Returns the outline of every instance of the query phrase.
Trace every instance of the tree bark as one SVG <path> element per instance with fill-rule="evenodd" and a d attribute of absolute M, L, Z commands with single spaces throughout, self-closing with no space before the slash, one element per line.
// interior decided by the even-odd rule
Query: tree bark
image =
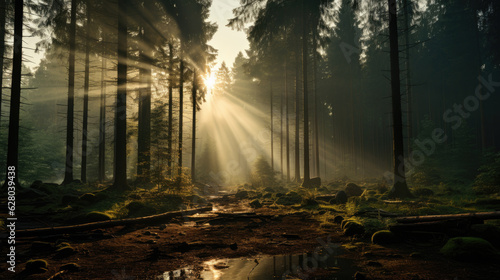
<path fill-rule="evenodd" d="M 272 81 L 270 76 L 269 80 L 270 92 L 270 130 L 271 152 L 271 169 L 274 173 L 274 148 L 273 143 L 274 137 L 273 132 L 274 134 L 273 127 L 273 98 Z"/>
<path fill-rule="evenodd" d="M 287 182 L 290 182 L 290 162 L 289 131 L 289 117 L 288 115 L 289 111 L 288 90 L 287 59 L 285 56 L 285 65 L 284 69 L 285 75 L 285 103 L 286 131 L 286 164 Z"/>
<path fill-rule="evenodd" d="M 139 70 L 141 83 L 141 88 L 139 91 L 139 109 L 138 132 L 138 157 L 137 176 L 139 181 L 148 181 L 150 174 L 151 162 L 150 157 L 151 159 L 151 83 L 152 79 L 151 77 L 152 69 L 151 71 L 152 55 L 153 55 L 151 45 L 146 28 L 143 28 L 141 36 L 144 46 L 140 50 L 140 60 L 142 65 Z"/>
<path fill-rule="evenodd" d="M 9 114 L 8 144 L 6 172 L 4 187 L 19 187 L 18 173 L 19 140 L 19 127 L 20 115 L 22 66 L 23 30 L 23 14 L 24 0 L 19 0 L 15 2 L 14 36 L 13 59 L 13 65 L 11 85 L 10 116 Z"/>
<path fill-rule="evenodd" d="M 90 23 L 91 19 L 90 10 L 90 0 L 87 0 L 86 3 L 86 31 L 85 54 L 85 63 L 84 86 L 83 114 L 82 140 L 82 148 L 81 171 L 81 181 L 85 183 L 87 178 L 87 154 L 88 118 L 89 96 L 90 62 Z"/>
<path fill-rule="evenodd" d="M 295 160 L 295 182 L 299 183 L 301 182 L 300 171 L 300 113 L 300 84 L 299 79 L 300 81 L 299 72 L 300 72 L 299 65 L 299 49 L 297 41 L 295 52 Z"/>
<path fill-rule="evenodd" d="M 70 184 L 73 180 L 73 165 L 74 149 L 73 143 L 74 139 L 74 98 L 75 76 L 75 61 L 76 39 L 76 17 L 77 1 L 75 0 L 71 0 L 71 5 L 70 37 L 69 52 L 68 91 L 67 117 L 66 136 L 66 153 L 65 176 L 62 184 Z"/>
<path fill-rule="evenodd" d="M 403 0 L 403 6 L 405 30 L 404 29 L 405 39 L 405 52 L 406 74 L 406 81 L 407 107 L 407 118 L 408 154 L 409 156 L 412 150 L 411 144 L 412 145 L 411 141 L 413 137 L 413 128 L 412 121 L 413 123 L 412 112 L 413 114 L 412 105 L 412 92 L 411 85 L 410 52 L 410 44 L 409 40 L 410 30 L 410 25 L 409 10 L 410 0 Z"/>
<path fill-rule="evenodd" d="M 99 129 L 99 145 L 98 168 L 98 179 L 100 182 L 104 182 L 106 178 L 105 171 L 105 154 L 106 148 L 105 150 L 106 136 L 106 80 L 105 82 L 106 74 L 105 76 L 106 70 L 106 58 L 104 57 L 105 53 L 104 43 L 102 49 L 102 55 L 101 84 L 100 104 Z"/>
<path fill-rule="evenodd" d="M 315 173 L 316 177 L 320 177 L 320 166 L 319 143 L 319 134 L 318 115 L 318 111 L 317 88 L 317 52 L 316 31 L 314 31 L 313 46 L 313 90 L 314 125 L 314 144 L 315 150 L 314 148 L 315 158 Z"/>
<path fill-rule="evenodd" d="M 0 120 L 1 120 L 2 114 L 3 89 L 3 83 L 4 65 L 5 45 L 6 23 L 6 9 L 7 7 L 6 0 L 0 0 Z M 1 126 L 1 121 L 0 122 L 0 128 Z"/>
<path fill-rule="evenodd" d="M 191 165 L 191 178 L 192 182 L 195 182 L 196 168 L 196 164 L 195 166 L 196 160 L 196 124 L 197 102 L 197 87 L 196 80 L 197 78 L 196 69 L 193 74 L 192 94 L 193 110 L 192 115 L 193 113 L 192 126 L 192 144 Z"/>
<path fill-rule="evenodd" d="M 178 154 L 178 175 L 181 176 L 182 174 L 182 169 L 183 147 L 183 98 L 184 98 L 183 94 L 184 74 L 184 62 L 181 56 L 180 65 L 180 70 L 179 77 L 180 75 L 179 94 L 179 133 Z M 182 45 L 181 47 L 181 53 L 182 51 Z"/>
<path fill-rule="evenodd" d="M 404 152 L 403 129 L 401 103 L 400 82 L 399 55 L 398 38 L 397 15 L 397 7 L 396 0 L 388 0 L 389 16 L 390 48 L 391 76 L 392 104 L 393 137 L 393 156 L 394 178 L 394 183 L 389 193 L 389 197 L 395 197 L 399 198 L 412 197 L 407 185 L 405 175 Z"/>
<path fill-rule="evenodd" d="M 167 144 L 167 165 L 168 163 L 167 170 L 167 175 L 172 175 L 172 145 L 173 123 L 173 80 L 174 82 L 173 75 L 173 45 L 169 43 L 169 65 L 168 72 L 169 70 L 168 92 L 169 96 L 168 107 L 168 121 Z"/>
<path fill-rule="evenodd" d="M 118 1 L 118 10 L 119 14 L 118 19 L 118 47 L 117 86 L 117 98 L 115 112 L 115 138 L 114 183 L 113 187 L 119 189 L 128 189 L 127 176 L 127 143 L 126 139 L 127 135 L 127 116 L 126 112 L 127 100 L 127 72 L 128 68 L 127 63 L 127 49 L 127 25 L 126 21 L 127 11 L 127 6 L 128 1 Z"/>
<path fill-rule="evenodd" d="M 303 6 L 302 19 L 302 60 L 303 90 L 304 122 L 304 175 L 303 186 L 308 186 L 310 179 L 309 154 L 309 112 L 308 89 L 308 35 L 307 14 Z M 302 4 L 304 5 L 305 0 L 303 0 Z"/>

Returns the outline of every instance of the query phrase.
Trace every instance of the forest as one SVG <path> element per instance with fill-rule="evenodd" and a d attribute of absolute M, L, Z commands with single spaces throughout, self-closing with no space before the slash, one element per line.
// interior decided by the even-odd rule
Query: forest
<path fill-rule="evenodd" d="M 487 0 L 0 0 L 0 163 L 1 185 L 0 238 L 4 249 L 1 279 L 442 279 L 497 279 L 500 259 L 500 115 L 500 1 Z M 235 37 L 215 38 L 227 29 L 245 35 L 247 48 L 238 50 Z M 225 62 L 227 48 L 237 55 Z"/>

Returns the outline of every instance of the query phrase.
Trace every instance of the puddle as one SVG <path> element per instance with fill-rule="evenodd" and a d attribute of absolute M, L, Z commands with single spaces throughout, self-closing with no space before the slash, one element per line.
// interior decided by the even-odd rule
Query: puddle
<path fill-rule="evenodd" d="M 320 268 L 324 268 L 330 270 L 336 279 L 351 279 L 357 270 L 353 265 L 352 261 L 338 257 L 341 252 L 340 246 L 331 246 L 316 253 L 289 255 L 269 256 L 265 256 L 254 259 L 225 259 L 213 260 L 205 262 L 199 266 L 193 267 L 193 266 L 173 271 L 167 272 L 157 278 L 164 280 L 189 280 L 193 279 L 216 280 L 240 280 L 244 279 L 253 280 L 266 280 L 287 279 L 287 275 L 293 275 L 302 279 L 309 279 L 308 275 Z"/>

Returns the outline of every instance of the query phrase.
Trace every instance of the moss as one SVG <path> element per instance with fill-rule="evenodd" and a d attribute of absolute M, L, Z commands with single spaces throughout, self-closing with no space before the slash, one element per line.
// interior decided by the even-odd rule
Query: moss
<path fill-rule="evenodd" d="M 143 202 L 137 201 L 133 201 L 128 204 L 127 204 L 126 208 L 128 211 L 128 216 L 131 217 L 135 217 L 151 215 L 156 213 L 156 211 L 153 207 L 148 205 Z"/>
<path fill-rule="evenodd" d="M 464 261 L 474 261 L 485 260 L 498 257 L 498 253 L 495 249 L 491 243 L 481 238 L 471 237 L 457 237 L 448 240 L 446 244 L 441 248 L 440 252 L 444 255 L 451 258 Z"/>

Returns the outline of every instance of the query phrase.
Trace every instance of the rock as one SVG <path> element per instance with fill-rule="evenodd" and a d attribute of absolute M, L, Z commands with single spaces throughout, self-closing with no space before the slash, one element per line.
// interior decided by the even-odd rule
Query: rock
<path fill-rule="evenodd" d="M 428 188 L 417 188 L 413 190 L 413 194 L 420 197 L 426 197 L 433 196 L 435 192 Z"/>
<path fill-rule="evenodd" d="M 446 244 L 441 248 L 440 252 L 446 256 L 455 259 L 465 261 L 476 261 L 487 260 L 496 257 L 499 255 L 491 243 L 481 238 L 471 237 L 456 237 L 448 240 Z"/>
<path fill-rule="evenodd" d="M 128 197 L 131 199 L 136 200 L 140 200 L 142 197 L 140 195 L 133 193 L 134 194 L 130 194 Z"/>
<path fill-rule="evenodd" d="M 131 217 L 138 217 L 151 215 L 156 214 L 156 209 L 153 207 L 142 202 L 138 201 L 131 201 L 126 207 L 128 210 L 128 216 Z"/>
<path fill-rule="evenodd" d="M 371 240 L 373 244 L 377 244 L 381 245 L 394 243 L 396 241 L 396 237 L 394 233 L 388 230 L 381 230 L 376 232 L 372 235 Z"/>
<path fill-rule="evenodd" d="M 357 196 L 361 196 L 363 192 L 362 188 L 357 185 L 353 183 L 347 183 L 345 187 L 345 193 L 346 193 L 348 197 Z"/>
<path fill-rule="evenodd" d="M 412 258 L 416 259 L 420 259 L 424 257 L 423 256 L 420 252 L 412 252 L 409 256 Z"/>
<path fill-rule="evenodd" d="M 476 237 L 482 238 L 488 241 L 494 246 L 498 249 L 500 249 L 500 227 L 489 224 L 475 224 L 471 226 L 471 236 Z"/>
<path fill-rule="evenodd" d="M 229 248 L 232 250 L 237 250 L 238 248 L 238 247 L 237 243 L 233 243 L 229 245 Z"/>
<path fill-rule="evenodd" d="M 363 273 L 358 271 L 358 272 L 355 273 L 353 277 L 354 280 L 368 280 L 368 276 L 367 278 L 366 274 Z"/>
<path fill-rule="evenodd" d="M 344 219 L 342 216 L 338 215 L 334 217 L 333 222 L 337 224 L 341 224 Z"/>
<path fill-rule="evenodd" d="M 107 200 L 109 200 L 110 196 L 104 192 L 102 190 L 101 192 L 97 192 L 95 195 L 96 202 Z"/>
<path fill-rule="evenodd" d="M 275 198 L 276 196 L 277 198 L 285 196 L 285 194 L 280 192 L 279 192 L 275 194 Z"/>
<path fill-rule="evenodd" d="M 273 188 L 271 187 L 270 187 L 266 187 L 265 189 L 264 187 L 264 192 L 273 193 L 277 191 Z"/>
<path fill-rule="evenodd" d="M 48 269 L 48 264 L 46 260 L 40 259 L 37 259 L 33 260 L 29 260 L 26 264 L 25 269 L 24 271 L 30 274 L 38 274 L 45 273 Z"/>
<path fill-rule="evenodd" d="M 83 217 L 83 222 L 88 222 L 88 223 L 92 222 L 96 222 L 101 221 L 111 220 L 111 218 L 108 214 L 101 212 L 95 211 L 93 211 L 85 215 L 84 219 Z"/>
<path fill-rule="evenodd" d="M 67 263 L 69 264 L 62 265 L 59 269 L 59 271 L 63 271 L 76 272 L 80 270 L 82 268 L 76 263 Z"/>
<path fill-rule="evenodd" d="M 166 224 L 163 224 L 159 226 L 159 230 L 165 230 L 167 228 Z"/>
<path fill-rule="evenodd" d="M 358 223 L 350 221 L 351 222 L 347 222 L 344 226 L 344 235 L 349 236 L 360 235 L 365 233 L 365 229 L 364 226 Z"/>
<path fill-rule="evenodd" d="M 245 199 L 249 197 L 248 191 L 244 190 L 241 190 L 239 191 L 235 194 L 235 197 L 238 199 Z"/>
<path fill-rule="evenodd" d="M 262 198 L 267 199 L 268 199 L 272 198 L 273 194 L 269 192 L 265 193 L 262 197 Z"/>
<path fill-rule="evenodd" d="M 62 246 L 64 247 L 60 247 L 56 252 L 56 254 L 54 257 L 57 259 L 61 259 L 66 258 L 76 253 L 76 250 L 71 246 Z"/>
<path fill-rule="evenodd" d="M 307 199 L 302 200 L 302 201 L 301 205 L 305 207 L 318 207 L 319 205 L 319 204 L 315 199 L 309 198 Z"/>
<path fill-rule="evenodd" d="M 373 252 L 370 251 L 362 253 L 362 256 L 367 258 L 371 258 L 375 256 L 375 254 Z"/>
<path fill-rule="evenodd" d="M 321 186 L 321 178 L 319 177 L 314 177 L 309 180 L 309 187 L 312 188 L 320 188 Z"/>
<path fill-rule="evenodd" d="M 79 197 L 79 201 L 85 204 L 95 203 L 97 200 L 96 196 L 92 193 L 85 193 Z"/>
<path fill-rule="evenodd" d="M 262 203 L 257 199 L 254 200 L 250 202 L 250 207 L 254 208 L 255 209 L 262 208 Z"/>
<path fill-rule="evenodd" d="M 298 193 L 294 191 L 291 191 L 289 192 L 283 196 L 279 197 L 276 203 L 282 205 L 292 205 L 297 204 L 302 202 L 302 198 Z"/>
<path fill-rule="evenodd" d="M 61 199 L 61 205 L 66 206 L 67 206 L 77 201 L 79 198 L 78 196 L 69 194 L 65 194 L 67 195 L 63 195 Z"/>
<path fill-rule="evenodd" d="M 338 191 L 335 196 L 335 199 L 336 203 L 341 204 L 345 204 L 347 201 L 347 195 L 345 191 Z"/>

